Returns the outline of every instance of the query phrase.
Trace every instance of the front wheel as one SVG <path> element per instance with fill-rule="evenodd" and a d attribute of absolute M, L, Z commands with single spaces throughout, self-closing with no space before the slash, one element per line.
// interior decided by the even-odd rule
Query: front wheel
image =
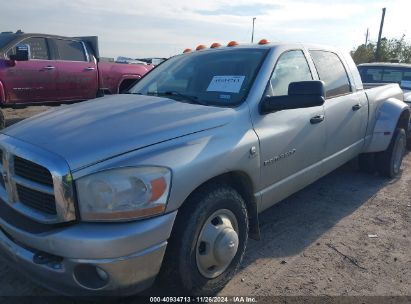
<path fill-rule="evenodd" d="M 246 206 L 242 197 L 232 187 L 215 185 L 203 189 L 194 194 L 184 205 L 179 212 L 167 252 L 165 267 L 170 268 L 172 277 L 184 291 L 192 295 L 213 295 L 223 288 L 234 275 L 238 269 L 243 257 L 248 239 L 248 230 L 249 226 Z"/>
<path fill-rule="evenodd" d="M 397 128 L 394 133 L 389 146 L 386 150 L 377 154 L 377 158 L 378 170 L 381 175 L 391 178 L 398 176 L 406 149 L 406 134 L 405 130 L 401 128 Z"/>

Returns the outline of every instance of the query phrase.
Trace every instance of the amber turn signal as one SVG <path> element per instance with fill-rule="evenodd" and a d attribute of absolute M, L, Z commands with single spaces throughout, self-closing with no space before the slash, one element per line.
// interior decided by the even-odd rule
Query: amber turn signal
<path fill-rule="evenodd" d="M 237 46 L 239 44 L 235 41 L 231 41 L 226 45 L 229 47 Z"/>
<path fill-rule="evenodd" d="M 204 45 L 198 45 L 196 49 L 197 51 L 205 49 L 207 47 Z"/>

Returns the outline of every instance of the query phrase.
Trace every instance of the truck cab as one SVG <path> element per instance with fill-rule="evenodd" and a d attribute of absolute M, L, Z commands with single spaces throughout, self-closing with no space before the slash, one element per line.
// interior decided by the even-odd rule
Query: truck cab
<path fill-rule="evenodd" d="M 97 37 L 75 38 L 41 34 L 27 34 L 21 33 L 0 33 L 0 104 L 5 105 L 58 102 L 67 102 L 91 99 L 106 93 L 115 94 L 123 90 L 141 77 L 153 67 L 149 65 L 123 65 L 112 63 L 100 63 Z M 25 47 L 26 56 L 16 56 L 16 50 L 20 47 Z"/>

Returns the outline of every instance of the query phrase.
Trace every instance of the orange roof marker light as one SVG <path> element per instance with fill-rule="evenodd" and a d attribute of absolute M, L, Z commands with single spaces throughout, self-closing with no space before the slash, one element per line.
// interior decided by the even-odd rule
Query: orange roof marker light
<path fill-rule="evenodd" d="M 182 52 L 184 53 L 188 53 L 192 52 L 192 49 L 188 48 L 187 48 Z"/>
<path fill-rule="evenodd" d="M 261 39 L 258 44 L 261 45 L 269 44 L 270 42 L 266 39 Z"/>
<path fill-rule="evenodd" d="M 212 48 L 216 48 L 221 47 L 221 44 L 216 42 L 214 43 L 209 47 Z"/>
<path fill-rule="evenodd" d="M 233 47 L 238 45 L 239 44 L 235 41 L 230 41 L 227 45 L 227 47 Z"/>
<path fill-rule="evenodd" d="M 202 50 L 208 48 L 204 45 L 199 45 L 196 47 L 196 51 Z"/>

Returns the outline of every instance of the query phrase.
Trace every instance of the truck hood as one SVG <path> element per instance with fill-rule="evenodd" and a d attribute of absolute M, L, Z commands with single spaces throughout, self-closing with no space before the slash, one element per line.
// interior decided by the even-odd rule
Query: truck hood
<path fill-rule="evenodd" d="M 224 125 L 231 121 L 235 113 L 234 109 L 191 104 L 180 102 L 166 98 L 138 95 L 115 95 L 64 107 L 45 112 L 14 125 L 1 131 L 5 134 L 37 146 L 59 155 L 66 159 L 70 167 L 74 171 L 118 155 L 172 139 Z"/>

